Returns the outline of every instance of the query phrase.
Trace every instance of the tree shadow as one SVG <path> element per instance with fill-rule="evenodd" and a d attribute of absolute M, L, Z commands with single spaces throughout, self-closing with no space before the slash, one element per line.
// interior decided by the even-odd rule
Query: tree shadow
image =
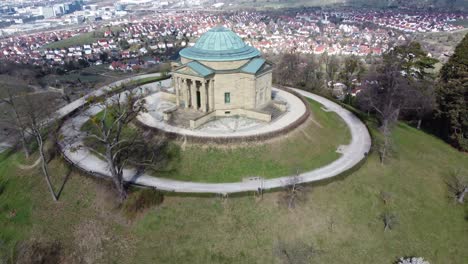
<path fill-rule="evenodd" d="M 66 184 L 68 181 L 72 172 L 72 170 L 69 166 L 68 169 L 68 170 L 64 178 L 63 179 L 62 183 L 59 189 L 59 190 L 56 195 L 57 199 L 58 200 L 59 200 L 62 194 Z"/>

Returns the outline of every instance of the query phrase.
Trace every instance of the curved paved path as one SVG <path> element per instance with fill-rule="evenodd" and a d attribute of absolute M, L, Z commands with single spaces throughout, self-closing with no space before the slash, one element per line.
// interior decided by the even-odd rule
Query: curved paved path
<path fill-rule="evenodd" d="M 260 136 L 260 135 L 282 130 L 295 121 L 301 118 L 306 112 L 306 106 L 300 98 L 289 92 L 273 87 L 272 90 L 278 97 L 287 102 L 287 107 L 288 109 L 277 118 L 266 124 L 259 125 L 255 128 L 243 129 L 228 132 L 226 131 L 216 131 L 192 130 L 187 128 L 177 127 L 164 122 L 160 121 L 153 117 L 151 113 L 143 113 L 138 116 L 137 119 L 146 126 L 156 128 L 167 132 L 171 132 L 176 134 L 204 138 L 202 137 L 217 138 L 232 138 L 237 137 Z M 161 96 L 158 92 L 147 97 L 149 102 L 154 101 L 158 101 Z"/>
<path fill-rule="evenodd" d="M 63 107 L 56 111 L 56 115 L 54 118 L 60 119 L 65 117 L 72 112 L 79 108 L 84 106 L 86 104 L 86 100 L 91 97 L 97 96 L 101 96 L 112 89 L 113 87 L 118 86 L 124 83 L 136 80 L 152 77 L 159 77 L 162 75 L 159 73 L 154 73 L 152 74 L 148 74 L 133 76 L 133 77 L 117 81 L 108 85 L 102 87 L 82 97 Z"/>
<path fill-rule="evenodd" d="M 342 156 L 333 162 L 320 168 L 300 174 L 299 181 L 303 183 L 308 182 L 312 182 L 334 177 L 352 168 L 365 158 L 371 147 L 371 139 L 368 131 L 365 125 L 352 113 L 335 103 L 327 99 L 317 95 L 297 89 L 293 89 L 297 92 L 304 96 L 320 103 L 330 111 L 337 113 L 345 122 L 350 130 L 352 138 L 350 144 L 342 149 Z M 284 186 L 292 176 L 287 176 L 273 179 L 255 180 L 244 182 L 222 183 L 204 183 L 173 180 L 155 177 L 147 174 L 137 175 L 135 170 L 127 169 L 124 172 L 124 179 L 128 182 L 139 185 L 148 186 L 167 191 L 190 193 L 218 193 L 223 194 L 250 191 L 255 191 L 259 188 L 266 189 L 276 188 Z M 76 166 L 86 171 L 106 176 L 110 175 L 106 162 L 98 158 L 92 154 L 85 147 L 81 147 L 83 136 L 79 129 L 91 115 L 100 111 L 99 106 L 91 106 L 89 109 L 75 117 L 66 120 L 60 130 L 63 136 L 59 144 L 66 159 L 72 162 Z"/>

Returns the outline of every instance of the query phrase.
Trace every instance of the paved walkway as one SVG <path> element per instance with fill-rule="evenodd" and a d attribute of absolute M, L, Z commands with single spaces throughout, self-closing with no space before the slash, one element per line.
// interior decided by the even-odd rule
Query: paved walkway
<path fill-rule="evenodd" d="M 330 111 L 337 113 L 345 122 L 349 128 L 352 136 L 351 143 L 342 149 L 343 154 L 340 158 L 329 164 L 320 168 L 300 174 L 299 179 L 300 182 L 312 182 L 334 177 L 352 168 L 365 158 L 371 147 L 371 139 L 368 131 L 366 127 L 357 117 L 347 110 L 335 103 L 325 98 L 302 90 L 294 89 L 297 92 L 304 96 L 320 103 Z M 159 178 L 146 174 L 136 175 L 136 171 L 127 168 L 124 172 L 124 179 L 128 182 L 139 185 L 148 186 L 167 191 L 190 193 L 219 193 L 224 194 L 258 190 L 258 188 L 267 189 L 277 188 L 285 185 L 292 176 L 288 176 L 272 179 L 245 181 L 247 182 L 221 183 L 205 183 L 181 181 Z M 86 121 L 90 116 L 100 111 L 99 106 L 91 106 L 89 109 L 77 116 L 66 120 L 60 130 L 63 136 L 59 144 L 62 149 L 64 156 L 76 166 L 86 171 L 99 174 L 105 176 L 110 176 L 107 163 L 90 153 L 91 152 L 82 145 L 83 136 L 79 129 Z M 73 111 L 71 105 L 66 111 Z"/>
<path fill-rule="evenodd" d="M 66 116 L 75 110 L 85 105 L 88 98 L 96 96 L 100 96 L 104 94 L 113 88 L 122 84 L 128 82 L 135 80 L 147 78 L 152 77 L 158 77 L 162 75 L 159 73 L 155 73 L 149 74 L 140 75 L 125 79 L 117 81 L 108 85 L 102 87 L 82 97 L 63 107 L 56 111 L 56 118 L 60 119 Z"/>
<path fill-rule="evenodd" d="M 148 127 L 153 127 L 168 132 L 177 133 L 175 134 L 199 137 L 220 138 L 256 136 L 281 130 L 300 118 L 306 113 L 306 107 L 301 99 L 289 92 L 275 88 L 271 89 L 279 99 L 287 103 L 287 111 L 277 118 L 268 123 L 263 123 L 257 122 L 257 126 L 244 129 L 240 129 L 233 131 L 226 129 L 200 129 L 194 130 L 175 126 L 161 121 L 151 108 L 149 112 L 140 114 L 137 119 Z M 147 97 L 147 102 L 157 104 L 161 101 L 162 94 L 156 93 Z M 214 125 L 212 120 L 211 124 Z M 159 114 L 160 117 L 163 114 Z"/>

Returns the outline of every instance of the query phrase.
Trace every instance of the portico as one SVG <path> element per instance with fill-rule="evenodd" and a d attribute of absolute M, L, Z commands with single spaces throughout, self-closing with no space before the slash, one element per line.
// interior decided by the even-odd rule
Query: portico
<path fill-rule="evenodd" d="M 201 111 L 206 112 L 215 110 L 214 105 L 214 79 L 207 79 L 191 76 L 190 77 L 177 74 L 174 74 L 173 78 L 175 91 L 176 95 L 176 102 L 177 106 Z"/>

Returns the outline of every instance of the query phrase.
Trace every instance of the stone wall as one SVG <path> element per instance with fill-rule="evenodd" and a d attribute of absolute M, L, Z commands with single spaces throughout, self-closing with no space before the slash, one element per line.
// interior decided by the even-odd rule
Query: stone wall
<path fill-rule="evenodd" d="M 255 108 L 255 80 L 253 75 L 246 74 L 242 73 L 234 73 L 232 74 L 216 74 L 214 77 L 214 83 L 215 109 L 220 109 Z M 225 93 L 230 93 L 230 103 L 226 104 L 225 101 Z"/>
<path fill-rule="evenodd" d="M 269 113 L 265 113 L 258 111 L 243 109 L 234 109 L 232 110 L 216 110 L 209 113 L 203 116 L 193 120 L 190 120 L 190 128 L 195 129 L 217 117 L 218 117 L 241 116 L 261 121 L 266 122 L 271 122 L 271 116 Z"/>
<path fill-rule="evenodd" d="M 246 64 L 249 60 L 229 61 L 206 61 L 196 60 L 200 63 L 210 68 L 217 70 L 228 70 L 237 69 Z M 191 62 L 193 60 L 182 57 L 181 58 L 181 63 L 184 64 Z"/>
<path fill-rule="evenodd" d="M 213 69 L 218 70 L 228 70 L 237 69 L 241 67 L 246 64 L 249 60 L 240 60 L 238 61 L 223 61 L 219 62 L 213 61 L 198 61 L 202 64 Z"/>
<path fill-rule="evenodd" d="M 269 72 L 267 73 L 262 75 L 256 78 L 255 82 L 256 92 L 257 93 L 256 100 L 256 108 L 258 108 L 266 104 L 271 101 L 271 94 L 272 74 L 273 73 Z"/>
<path fill-rule="evenodd" d="M 165 101 L 169 101 L 173 103 L 176 103 L 176 96 L 175 94 L 163 91 L 160 91 L 161 95 L 162 95 L 162 99 L 167 100 Z"/>

